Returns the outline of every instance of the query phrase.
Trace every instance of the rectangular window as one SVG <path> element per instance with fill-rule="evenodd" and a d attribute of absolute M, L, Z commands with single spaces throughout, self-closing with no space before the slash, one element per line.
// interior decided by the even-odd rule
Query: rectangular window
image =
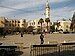
<path fill-rule="evenodd" d="M 39 25 L 39 22 L 38 23 Z"/>
<path fill-rule="evenodd" d="M 19 27 L 19 24 L 18 25 Z"/>
<path fill-rule="evenodd" d="M 31 22 L 30 25 L 31 27 Z"/>
<path fill-rule="evenodd" d="M 20 23 L 20 21 L 17 22 Z"/>
<path fill-rule="evenodd" d="M 33 26 L 33 23 L 32 24 Z"/>

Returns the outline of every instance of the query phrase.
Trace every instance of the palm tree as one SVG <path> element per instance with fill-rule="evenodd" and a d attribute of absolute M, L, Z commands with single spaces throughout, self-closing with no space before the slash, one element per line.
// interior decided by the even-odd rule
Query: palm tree
<path fill-rule="evenodd" d="M 23 22 L 24 24 L 24 28 L 26 28 L 26 22 L 25 18 Z"/>
<path fill-rule="evenodd" d="M 41 33 L 42 31 L 42 23 L 45 21 L 41 18 L 39 21 L 40 24 L 41 22 Z"/>
<path fill-rule="evenodd" d="M 47 32 L 48 30 L 48 24 L 50 21 L 50 19 L 48 18 L 46 18 L 45 21 L 47 24 Z"/>

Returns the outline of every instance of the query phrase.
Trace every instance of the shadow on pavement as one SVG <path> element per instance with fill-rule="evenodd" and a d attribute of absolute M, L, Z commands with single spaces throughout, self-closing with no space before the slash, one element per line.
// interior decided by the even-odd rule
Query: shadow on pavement
<path fill-rule="evenodd" d="M 75 56 L 75 50 L 64 50 L 60 52 L 56 52 L 50 53 L 51 52 L 43 54 L 39 55 L 36 56 Z"/>
<path fill-rule="evenodd" d="M 19 56 L 23 54 L 23 52 L 21 51 L 16 51 L 12 50 L 14 51 L 9 51 L 2 49 L 0 51 L 0 56 Z"/>

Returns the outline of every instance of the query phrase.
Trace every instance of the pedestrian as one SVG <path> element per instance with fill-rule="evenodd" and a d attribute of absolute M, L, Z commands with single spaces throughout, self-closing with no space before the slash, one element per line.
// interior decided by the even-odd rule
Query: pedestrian
<path fill-rule="evenodd" d="M 43 31 L 46 36 L 46 34 L 45 29 L 44 31 Z"/>
<path fill-rule="evenodd" d="M 6 35 L 6 31 L 4 31 L 3 33 L 3 37 L 4 39 Z"/>
<path fill-rule="evenodd" d="M 33 33 L 32 31 L 33 35 L 35 35 L 34 31 Z"/>
<path fill-rule="evenodd" d="M 44 35 L 42 33 L 40 36 L 41 44 L 45 43 L 44 42 L 43 37 L 44 39 Z"/>
<path fill-rule="evenodd" d="M 21 32 L 21 37 L 23 37 L 23 32 Z"/>

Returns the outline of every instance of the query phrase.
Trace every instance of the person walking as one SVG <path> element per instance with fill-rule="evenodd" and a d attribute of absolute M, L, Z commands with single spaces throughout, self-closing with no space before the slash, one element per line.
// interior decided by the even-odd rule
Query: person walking
<path fill-rule="evenodd" d="M 42 33 L 40 36 L 41 44 L 45 43 L 44 42 L 43 37 L 44 39 L 44 35 Z"/>
<path fill-rule="evenodd" d="M 23 32 L 21 32 L 21 37 L 23 37 Z"/>

